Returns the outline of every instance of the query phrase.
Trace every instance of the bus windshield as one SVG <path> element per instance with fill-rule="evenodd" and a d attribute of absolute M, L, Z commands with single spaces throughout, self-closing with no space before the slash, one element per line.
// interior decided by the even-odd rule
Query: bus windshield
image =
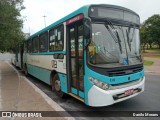
<path fill-rule="evenodd" d="M 124 26 L 120 26 L 103 23 L 93 23 L 92 26 L 92 36 L 90 45 L 88 47 L 88 59 L 90 64 L 100 67 L 117 67 L 129 65 L 134 65 L 142 63 L 141 54 L 139 34 L 139 29 L 133 26 L 127 26 L 129 27 Z"/>

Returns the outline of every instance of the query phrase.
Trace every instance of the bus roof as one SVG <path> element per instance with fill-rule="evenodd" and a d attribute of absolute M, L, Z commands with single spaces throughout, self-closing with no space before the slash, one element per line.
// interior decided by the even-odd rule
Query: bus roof
<path fill-rule="evenodd" d="M 59 25 L 60 24 L 73 17 L 77 15 L 82 13 L 84 16 L 88 16 L 88 11 L 89 7 L 93 5 L 94 7 L 94 5 L 98 6 L 111 7 L 125 10 L 133 13 L 137 15 L 138 17 L 139 15 L 138 14 L 131 10 L 127 8 L 115 5 L 103 4 L 89 4 L 91 5 L 87 5 L 83 6 L 75 11 L 66 16 L 59 20 L 46 27 L 32 35 L 27 39 L 31 39 L 36 36 L 54 27 L 55 26 Z"/>

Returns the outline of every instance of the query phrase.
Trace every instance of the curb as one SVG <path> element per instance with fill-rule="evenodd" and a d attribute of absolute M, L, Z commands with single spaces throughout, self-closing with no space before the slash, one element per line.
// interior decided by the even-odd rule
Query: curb
<path fill-rule="evenodd" d="M 19 77 L 20 75 L 23 79 L 24 78 L 25 81 L 29 83 L 29 85 L 31 85 L 34 89 L 35 91 L 39 93 L 50 106 L 56 111 L 66 111 L 66 113 L 70 116 L 72 116 L 68 113 L 67 112 L 66 110 L 65 110 L 53 100 L 49 97 L 40 89 L 31 82 L 24 76 L 21 76 L 17 70 L 17 69 L 12 66 L 7 60 L 6 63 L 15 70 Z M 75 120 L 75 118 L 73 117 L 62 117 L 68 120 Z"/>

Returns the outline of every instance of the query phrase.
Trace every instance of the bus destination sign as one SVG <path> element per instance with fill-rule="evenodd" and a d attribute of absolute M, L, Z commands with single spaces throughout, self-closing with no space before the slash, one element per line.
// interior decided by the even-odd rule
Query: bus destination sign
<path fill-rule="evenodd" d="M 74 17 L 66 21 L 66 25 L 67 25 L 80 20 L 83 19 L 84 15 L 83 17 L 83 14 L 81 14 L 79 15 Z"/>

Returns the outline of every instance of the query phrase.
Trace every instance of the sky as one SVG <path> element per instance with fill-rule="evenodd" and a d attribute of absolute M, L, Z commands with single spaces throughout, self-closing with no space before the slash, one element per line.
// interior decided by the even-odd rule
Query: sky
<path fill-rule="evenodd" d="M 26 9 L 20 12 L 24 21 L 23 26 L 23 32 L 26 33 L 30 33 L 31 35 L 44 28 L 46 22 L 46 26 L 47 26 L 53 23 L 67 15 L 75 10 L 76 10 L 84 5 L 91 4 L 107 4 L 116 5 L 120 6 L 125 7 L 134 11 L 140 15 L 140 19 L 141 23 L 143 22 L 149 17 L 155 14 L 160 14 L 160 0 L 24 0 L 24 5 Z M 44 21 L 44 17 L 42 16 L 46 16 Z"/>

